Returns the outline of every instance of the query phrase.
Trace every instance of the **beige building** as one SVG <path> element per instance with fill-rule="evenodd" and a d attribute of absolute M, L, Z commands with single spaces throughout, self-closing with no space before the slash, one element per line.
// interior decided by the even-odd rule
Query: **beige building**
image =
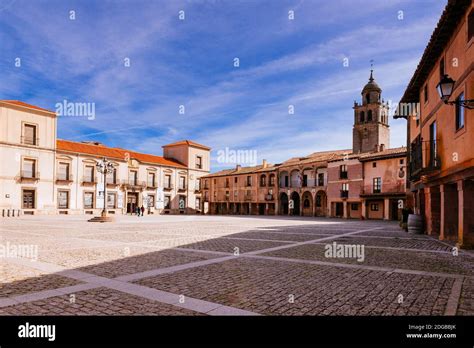
<path fill-rule="evenodd" d="M 0 101 L 0 156 L 1 160 L 0 175 L 0 211 L 3 216 L 15 216 L 20 214 L 98 214 L 104 207 L 104 184 L 107 188 L 106 207 L 111 214 L 124 214 L 134 212 L 137 206 L 143 206 L 149 214 L 199 213 L 202 209 L 202 202 L 199 185 L 201 176 L 210 173 L 210 148 L 187 140 L 163 146 L 164 156 L 145 154 L 119 148 L 108 147 L 97 142 L 75 142 L 57 139 L 57 118 L 54 112 L 18 101 Z M 115 170 L 108 175 L 105 183 L 102 175 L 96 171 L 96 163 L 104 158 L 112 162 Z"/>

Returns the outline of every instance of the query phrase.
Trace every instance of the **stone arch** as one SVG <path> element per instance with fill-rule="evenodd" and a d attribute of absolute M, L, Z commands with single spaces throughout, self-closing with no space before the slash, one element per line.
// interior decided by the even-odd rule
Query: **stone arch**
<path fill-rule="evenodd" d="M 308 216 L 313 216 L 313 199 L 312 195 L 309 191 L 305 191 L 302 196 L 302 200 L 303 204 L 302 203 L 303 214 L 301 215 Z"/>
<path fill-rule="evenodd" d="M 280 206 L 279 208 L 280 212 L 278 212 L 282 215 L 288 215 L 288 202 L 289 204 L 288 196 L 286 193 L 282 192 L 281 194 L 280 192 Z"/>
<path fill-rule="evenodd" d="M 327 216 L 327 195 L 325 191 L 321 190 L 316 193 L 315 200 L 315 215 L 318 216 Z"/>
<path fill-rule="evenodd" d="M 299 169 L 292 169 L 290 173 L 290 187 L 301 187 L 300 177 L 300 173 Z"/>
<path fill-rule="evenodd" d="M 293 204 L 293 208 L 291 209 L 290 207 L 290 211 L 291 215 L 299 216 L 300 214 L 300 195 L 295 191 L 291 193 L 290 199 L 290 203 L 292 200 Z"/>

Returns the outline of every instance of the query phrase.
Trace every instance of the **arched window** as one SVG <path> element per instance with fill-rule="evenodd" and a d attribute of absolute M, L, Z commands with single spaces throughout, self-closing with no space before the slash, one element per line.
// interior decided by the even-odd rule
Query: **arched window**
<path fill-rule="evenodd" d="M 360 113 L 360 121 L 361 123 L 365 122 L 365 114 L 362 110 Z"/>
<path fill-rule="evenodd" d="M 367 93 L 366 96 L 366 103 L 369 104 L 370 102 L 370 93 Z"/>
<path fill-rule="evenodd" d="M 372 111 L 370 110 L 369 109 L 368 114 L 367 121 L 372 121 Z"/>
<path fill-rule="evenodd" d="M 260 180 L 260 186 L 262 187 L 266 186 L 266 177 L 265 175 L 261 175 Z"/>
<path fill-rule="evenodd" d="M 310 203 L 309 199 L 305 199 L 303 203 L 303 207 L 305 208 L 309 208 L 310 207 Z"/>

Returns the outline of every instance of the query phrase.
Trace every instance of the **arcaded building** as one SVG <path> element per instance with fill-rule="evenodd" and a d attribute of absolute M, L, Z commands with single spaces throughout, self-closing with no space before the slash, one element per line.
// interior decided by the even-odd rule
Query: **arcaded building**
<path fill-rule="evenodd" d="M 57 139 L 57 116 L 55 112 L 18 101 L 2 100 L 0 104 L 0 157 L 2 161 L 0 168 L 0 214 L 4 217 L 23 215 L 50 214 L 99 214 L 105 204 L 109 214 L 122 214 L 133 213 L 137 207 L 144 207 L 147 214 L 157 214 L 200 213 L 202 209 L 202 201 L 200 188 L 200 178 L 210 172 L 210 148 L 191 141 L 185 140 L 163 146 L 163 156 L 141 153 L 124 149 L 106 146 L 98 142 L 79 142 Z M 105 183 L 102 175 L 96 171 L 96 164 L 104 158 L 113 163 L 114 169 L 106 178 Z M 107 196 L 104 200 L 104 186 L 106 186 Z"/>
<path fill-rule="evenodd" d="M 389 108 L 381 96 L 382 92 L 371 71 L 369 80 L 362 90 L 360 103 L 354 102 L 353 149 L 318 152 L 302 157 L 295 157 L 278 164 L 268 165 L 265 160 L 261 166 L 247 167 L 238 166 L 234 169 L 224 170 L 205 176 L 203 196 L 210 209 L 204 209 L 206 213 L 217 214 L 238 214 L 320 216 L 363 219 L 387 219 L 398 220 L 401 216 L 401 211 L 406 205 L 406 147 L 390 149 L 390 131 L 388 122 Z"/>
<path fill-rule="evenodd" d="M 474 111 L 474 10 L 474 6 L 471 0 L 450 0 L 447 5 L 434 31 L 417 68 L 401 100 L 404 105 L 419 105 L 419 113 L 399 113 L 397 117 L 407 119 L 408 145 L 410 150 L 408 154 L 409 192 L 414 202 L 415 212 L 423 217 L 425 232 L 441 239 L 456 241 L 459 246 L 474 246 Z"/>

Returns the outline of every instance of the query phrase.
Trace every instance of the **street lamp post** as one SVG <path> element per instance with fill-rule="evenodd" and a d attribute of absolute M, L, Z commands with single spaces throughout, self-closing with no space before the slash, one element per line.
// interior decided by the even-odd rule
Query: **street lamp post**
<path fill-rule="evenodd" d="M 455 82 L 452 78 L 445 74 L 440 81 L 436 87 L 440 96 L 441 100 L 446 104 L 453 105 L 459 105 L 460 107 L 464 107 L 470 109 L 474 109 L 474 100 L 463 100 L 465 99 L 460 100 L 458 99 L 454 101 L 449 101 L 452 94 L 454 88 Z"/>
<path fill-rule="evenodd" d="M 96 168 L 97 172 L 103 174 L 103 183 L 104 187 L 103 192 L 103 209 L 100 217 L 95 217 L 89 220 L 91 222 L 105 222 L 112 221 L 112 218 L 107 216 L 107 210 L 106 206 L 107 202 L 107 189 L 106 191 L 107 183 L 107 174 L 114 172 L 114 165 L 104 157 L 102 160 L 96 163 Z"/>

